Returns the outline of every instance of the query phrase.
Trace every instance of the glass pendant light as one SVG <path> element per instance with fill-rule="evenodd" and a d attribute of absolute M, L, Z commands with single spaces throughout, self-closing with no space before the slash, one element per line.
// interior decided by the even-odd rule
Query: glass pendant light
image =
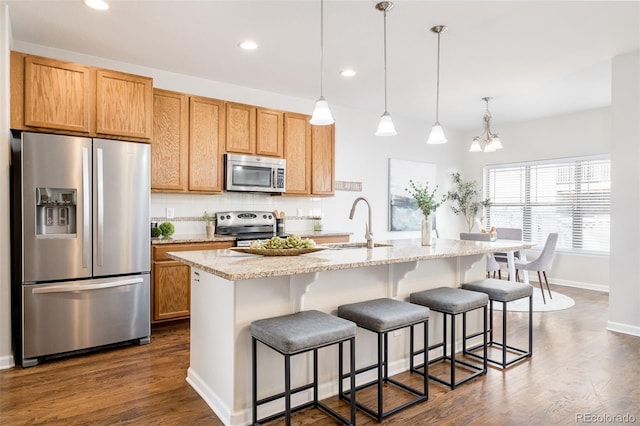
<path fill-rule="evenodd" d="M 376 3 L 376 9 L 384 12 L 384 104 L 384 112 L 379 121 L 377 130 L 375 134 L 377 136 L 389 136 L 398 135 L 393 124 L 391 116 L 387 110 L 387 58 L 386 35 L 386 19 L 387 11 L 390 11 L 394 6 L 393 2 L 387 1 Z"/>
<path fill-rule="evenodd" d="M 320 54 L 320 96 L 316 103 L 310 120 L 310 124 L 315 125 L 329 125 L 335 123 L 327 102 L 323 96 L 323 0 L 321 0 L 320 29 Z"/>
<path fill-rule="evenodd" d="M 469 152 L 482 152 L 482 148 L 481 146 L 479 136 L 478 138 L 477 136 L 473 138 L 471 146 L 469 150 Z"/>
<path fill-rule="evenodd" d="M 440 35 L 442 32 L 447 30 L 447 27 L 443 25 L 439 25 L 431 28 L 430 30 L 438 35 L 437 63 L 437 80 L 436 103 L 436 120 L 432 128 L 431 132 L 427 141 L 428 144 L 442 144 L 448 142 L 444 134 L 442 127 L 439 122 L 439 84 L 440 62 Z"/>

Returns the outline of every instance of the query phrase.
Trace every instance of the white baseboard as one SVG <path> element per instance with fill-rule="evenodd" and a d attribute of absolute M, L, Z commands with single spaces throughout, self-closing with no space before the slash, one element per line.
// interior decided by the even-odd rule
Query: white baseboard
<path fill-rule="evenodd" d="M 13 355 L 7 355 L 5 356 L 0 356 L 0 370 L 7 369 L 11 368 L 15 366 L 15 361 L 13 357 Z"/>
<path fill-rule="evenodd" d="M 226 406 L 213 390 L 209 387 L 193 369 L 189 368 L 187 372 L 187 376 L 186 380 L 191 386 L 201 397 L 205 402 L 214 412 L 224 425 L 242 425 L 247 424 L 244 420 L 244 418 L 240 419 L 234 418 L 233 414 L 228 406 Z"/>
<path fill-rule="evenodd" d="M 569 287 L 571 287 L 589 290 L 602 292 L 609 293 L 609 286 L 607 285 L 601 284 L 587 283 L 560 279 L 549 277 L 549 280 L 551 284 Z M 539 284 L 537 280 L 531 280 L 531 275 L 529 280 L 538 284 Z"/>
<path fill-rule="evenodd" d="M 620 323 L 616 322 L 608 321 L 607 326 L 607 330 L 613 331 L 635 336 L 640 336 L 640 327 L 632 325 Z"/>

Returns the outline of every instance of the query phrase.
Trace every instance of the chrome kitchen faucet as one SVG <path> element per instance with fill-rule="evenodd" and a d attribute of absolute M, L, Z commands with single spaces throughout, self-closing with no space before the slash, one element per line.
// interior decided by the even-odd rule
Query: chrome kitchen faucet
<path fill-rule="evenodd" d="M 350 212 L 349 219 L 352 220 L 354 215 L 356 206 L 359 201 L 363 201 L 367 204 L 368 210 L 368 222 L 365 223 L 365 236 L 367 243 L 367 248 L 371 249 L 374 248 L 373 237 L 371 230 L 371 207 L 369 201 L 364 197 L 359 197 L 355 199 Z"/>

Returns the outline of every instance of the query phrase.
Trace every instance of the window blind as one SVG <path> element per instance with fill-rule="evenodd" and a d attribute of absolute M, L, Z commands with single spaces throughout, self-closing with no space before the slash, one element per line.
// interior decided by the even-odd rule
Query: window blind
<path fill-rule="evenodd" d="M 580 157 L 534 162 L 488 166 L 484 167 L 484 195 L 491 199 L 491 206 L 485 210 L 489 226 L 523 228 L 523 240 L 537 244 L 544 244 L 548 234 L 554 232 L 559 234 L 557 249 L 578 252 L 609 252 L 610 218 L 610 161 L 608 157 Z"/>

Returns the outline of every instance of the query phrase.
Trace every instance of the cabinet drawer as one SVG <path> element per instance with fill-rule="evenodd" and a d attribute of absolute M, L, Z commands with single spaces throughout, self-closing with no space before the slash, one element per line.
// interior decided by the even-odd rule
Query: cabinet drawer
<path fill-rule="evenodd" d="M 349 235 L 339 235 L 335 236 L 320 236 L 312 237 L 313 240 L 318 244 L 340 243 L 345 242 L 349 242 L 350 238 Z"/>
<path fill-rule="evenodd" d="M 222 241 L 224 242 L 200 243 L 176 244 L 168 244 L 154 245 L 152 248 L 152 255 L 153 261 L 172 261 L 172 259 L 165 254 L 168 252 L 193 251 L 204 250 L 210 250 L 223 249 L 233 247 L 233 242 L 229 241 Z"/>

